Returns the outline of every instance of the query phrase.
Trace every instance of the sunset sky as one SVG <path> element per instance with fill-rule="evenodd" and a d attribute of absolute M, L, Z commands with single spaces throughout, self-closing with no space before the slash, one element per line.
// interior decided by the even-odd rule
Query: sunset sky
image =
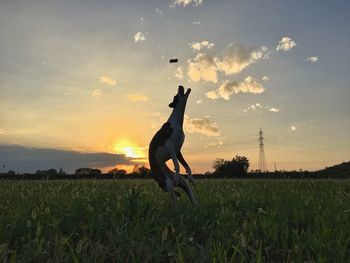
<path fill-rule="evenodd" d="M 350 159 L 350 51 L 350 1 L 243 1 L 177 0 L 173 1 L 63 0 L 51 1 L 21 0 L 1 0 L 0 5 L 0 164 L 16 171 L 31 171 L 53 167 L 72 171 L 82 165 L 104 168 L 117 166 L 125 167 L 138 163 L 146 163 L 149 141 L 172 111 L 168 106 L 180 85 L 192 89 L 187 106 L 184 126 L 186 135 L 183 154 L 195 173 L 211 170 L 213 161 L 218 157 L 230 159 L 237 154 L 248 156 L 252 169 L 256 169 L 259 157 L 258 134 L 260 128 L 264 131 L 267 168 L 273 171 L 275 161 L 278 169 L 319 169 Z M 178 57 L 179 63 L 169 64 L 169 58 Z"/>

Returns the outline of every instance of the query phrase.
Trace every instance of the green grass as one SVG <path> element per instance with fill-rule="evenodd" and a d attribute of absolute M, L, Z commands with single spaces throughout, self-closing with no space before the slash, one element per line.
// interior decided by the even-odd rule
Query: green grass
<path fill-rule="evenodd" d="M 350 180 L 312 180 L 200 180 L 193 189 L 200 205 L 193 207 L 183 193 L 176 209 L 171 207 L 169 197 L 151 180 L 110 181 L 0 181 L 0 259 L 11 262 L 160 262 L 168 261 L 189 262 L 349 262 L 350 256 Z"/>

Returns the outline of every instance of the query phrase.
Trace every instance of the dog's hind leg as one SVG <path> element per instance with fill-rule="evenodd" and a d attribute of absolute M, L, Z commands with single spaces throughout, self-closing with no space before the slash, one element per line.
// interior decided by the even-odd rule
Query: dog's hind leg
<path fill-rule="evenodd" d="M 181 176 L 178 176 L 178 184 L 175 186 L 182 188 L 186 193 L 194 206 L 195 204 L 196 206 L 197 202 L 193 195 L 192 191 L 190 187 L 187 183 L 185 179 Z"/>
<path fill-rule="evenodd" d="M 174 187 L 174 182 L 172 180 L 168 179 L 167 178 L 166 182 L 168 193 L 169 191 L 171 201 L 174 207 L 176 207 L 176 196 L 174 188 L 175 186 Z"/>

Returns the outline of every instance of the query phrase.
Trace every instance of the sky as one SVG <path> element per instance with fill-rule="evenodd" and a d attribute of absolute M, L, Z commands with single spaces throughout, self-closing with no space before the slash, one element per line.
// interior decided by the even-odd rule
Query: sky
<path fill-rule="evenodd" d="M 20 172 L 51 168 L 73 171 L 82 165 L 108 169 L 112 167 L 129 168 L 136 164 L 147 164 L 148 145 L 155 133 L 167 119 L 172 111 L 168 106 L 180 85 L 192 89 L 187 105 L 184 127 L 186 138 L 182 151 L 194 173 L 211 171 L 215 158 L 231 159 L 237 155 L 247 156 L 253 169 L 258 169 L 259 153 L 258 133 L 261 128 L 264 133 L 264 149 L 268 169 L 288 170 L 303 169 L 315 170 L 349 160 L 350 100 L 350 16 L 350 3 L 346 1 L 289 1 L 257 0 L 253 1 L 167 0 L 160 1 L 76 0 L 41 1 L 33 0 L 1 0 L 0 8 L 0 160 L 3 170 L 13 169 Z M 178 58 L 179 62 L 170 64 L 169 58 Z"/>

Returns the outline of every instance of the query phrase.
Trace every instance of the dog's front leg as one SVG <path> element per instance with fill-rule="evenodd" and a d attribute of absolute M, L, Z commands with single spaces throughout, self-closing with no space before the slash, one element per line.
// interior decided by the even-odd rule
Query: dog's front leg
<path fill-rule="evenodd" d="M 165 145 L 174 164 L 175 172 L 174 177 L 174 181 L 175 187 L 178 183 L 178 178 L 180 170 L 180 166 L 178 161 L 177 158 L 174 146 L 171 142 L 166 142 Z"/>
<path fill-rule="evenodd" d="M 188 176 L 188 180 L 193 184 L 194 184 L 194 178 L 193 178 L 191 169 L 187 162 L 185 160 L 181 152 L 179 152 L 177 156 L 177 158 L 181 164 L 182 164 L 185 169 Z"/>

